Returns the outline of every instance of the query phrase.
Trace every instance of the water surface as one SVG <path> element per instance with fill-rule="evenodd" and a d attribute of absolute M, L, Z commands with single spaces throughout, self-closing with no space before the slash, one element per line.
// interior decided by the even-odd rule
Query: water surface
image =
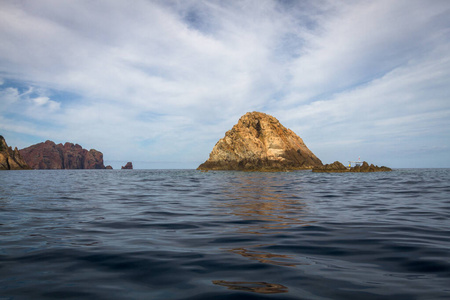
<path fill-rule="evenodd" d="M 76 170 L 0 171 L 0 299 L 49 299 L 53 298 L 112 299 L 278 299 L 450 299 L 450 169 L 400 169 L 392 172 L 331 174 L 306 171 L 282 173 L 204 172 L 192 170 Z"/>

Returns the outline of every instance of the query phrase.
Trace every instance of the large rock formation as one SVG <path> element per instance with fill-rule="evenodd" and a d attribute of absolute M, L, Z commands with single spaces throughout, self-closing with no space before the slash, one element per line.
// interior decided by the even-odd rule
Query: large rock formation
<path fill-rule="evenodd" d="M 8 147 L 8 146 L 3 136 L 0 135 L 0 170 L 13 170 L 30 169 L 30 168 L 22 157 L 16 146 L 13 151 L 12 147 Z"/>
<path fill-rule="evenodd" d="M 199 166 L 197 170 L 231 170 L 254 171 L 283 171 L 290 170 L 311 169 L 314 167 L 322 166 L 322 162 L 307 148 L 302 139 L 289 129 L 285 128 L 277 119 L 269 115 L 258 112 L 252 112 L 244 115 L 232 129 L 225 133 L 225 137 L 218 141 L 210 154 L 209 159 Z"/>
<path fill-rule="evenodd" d="M 88 150 L 84 149 L 79 145 L 70 143 L 60 144 L 56 144 L 53 142 L 48 140 L 44 143 L 39 143 L 20 150 L 20 153 L 31 168 L 36 169 L 105 169 L 103 162 L 103 154 L 95 149 Z"/>
<path fill-rule="evenodd" d="M 359 165 L 349 168 L 345 167 L 343 164 L 338 161 L 333 162 L 335 163 L 325 165 L 320 167 L 313 168 L 313 172 L 329 173 L 333 173 L 356 172 L 381 172 L 392 171 L 392 169 L 384 166 L 379 167 L 372 164 L 370 165 L 366 162 L 364 161 L 360 167 Z"/>

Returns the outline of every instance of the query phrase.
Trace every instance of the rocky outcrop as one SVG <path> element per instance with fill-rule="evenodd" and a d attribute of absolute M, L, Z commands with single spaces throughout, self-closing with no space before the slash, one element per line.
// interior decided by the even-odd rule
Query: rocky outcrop
<path fill-rule="evenodd" d="M 126 165 L 121 167 L 121 169 L 133 169 L 133 167 L 132 162 L 127 162 L 127 164 Z"/>
<path fill-rule="evenodd" d="M 112 170 L 113 169 L 112 166 L 108 165 L 107 165 L 105 169 Z"/>
<path fill-rule="evenodd" d="M 355 166 L 350 168 L 346 167 L 341 163 L 339 161 L 335 161 L 335 162 L 331 164 L 327 164 L 321 167 L 314 168 L 312 171 L 314 172 L 331 173 L 357 172 L 381 172 L 392 171 L 392 169 L 384 166 L 379 167 L 372 164 L 370 165 L 366 162 L 364 161 L 361 166 Z"/>
<path fill-rule="evenodd" d="M 0 170 L 14 170 L 31 169 L 22 157 L 16 146 L 13 151 L 12 147 L 8 147 L 8 146 L 3 136 L 0 135 Z"/>
<path fill-rule="evenodd" d="M 286 128 L 275 118 L 269 115 L 258 112 L 252 112 L 244 115 L 232 129 L 225 133 L 225 137 L 219 140 L 214 147 L 210 154 L 209 159 L 199 166 L 197 170 L 231 170 L 254 171 L 281 171 L 307 169 L 311 169 L 315 167 L 322 166 L 322 162 L 307 148 L 302 139 L 291 130 Z"/>
<path fill-rule="evenodd" d="M 56 144 L 53 142 L 48 140 L 44 143 L 36 144 L 20 150 L 21 155 L 31 168 L 36 169 L 105 169 L 103 162 L 103 155 L 101 152 L 94 149 L 89 150 L 83 149 L 80 145 L 71 143 L 60 144 Z"/>
<path fill-rule="evenodd" d="M 312 172 L 334 172 L 338 173 L 345 172 L 349 172 L 349 169 L 343 165 L 343 164 L 338 161 L 333 162 L 335 163 L 330 164 L 326 164 L 320 167 L 313 168 Z"/>

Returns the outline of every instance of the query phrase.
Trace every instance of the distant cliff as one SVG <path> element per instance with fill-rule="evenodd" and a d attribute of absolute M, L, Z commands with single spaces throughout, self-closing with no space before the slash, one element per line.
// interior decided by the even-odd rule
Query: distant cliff
<path fill-rule="evenodd" d="M 0 135 L 0 170 L 13 170 L 30 169 L 30 168 L 22 157 L 16 146 L 13 151 L 12 147 L 8 147 L 8 146 L 3 136 Z"/>
<path fill-rule="evenodd" d="M 103 155 L 101 152 L 94 149 L 89 150 L 83 149 L 80 145 L 71 143 L 60 144 L 56 144 L 53 142 L 48 140 L 44 143 L 39 143 L 23 149 L 19 151 L 22 156 L 29 166 L 34 169 L 105 169 L 103 161 Z"/>
<path fill-rule="evenodd" d="M 209 159 L 198 167 L 199 170 L 231 170 L 254 171 L 283 171 L 288 170 L 311 169 L 315 167 L 322 166 L 322 162 L 307 148 L 302 139 L 291 130 L 286 128 L 275 118 L 269 115 L 258 112 L 252 112 L 244 115 L 232 129 L 225 133 L 225 137 L 219 140 L 214 147 L 210 154 Z"/>

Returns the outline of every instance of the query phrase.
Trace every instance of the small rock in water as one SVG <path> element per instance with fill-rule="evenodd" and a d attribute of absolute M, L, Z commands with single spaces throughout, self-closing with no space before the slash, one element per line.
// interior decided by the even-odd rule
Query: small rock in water
<path fill-rule="evenodd" d="M 121 169 L 133 169 L 133 167 L 132 162 L 127 162 L 127 164 L 126 165 L 121 167 Z"/>

